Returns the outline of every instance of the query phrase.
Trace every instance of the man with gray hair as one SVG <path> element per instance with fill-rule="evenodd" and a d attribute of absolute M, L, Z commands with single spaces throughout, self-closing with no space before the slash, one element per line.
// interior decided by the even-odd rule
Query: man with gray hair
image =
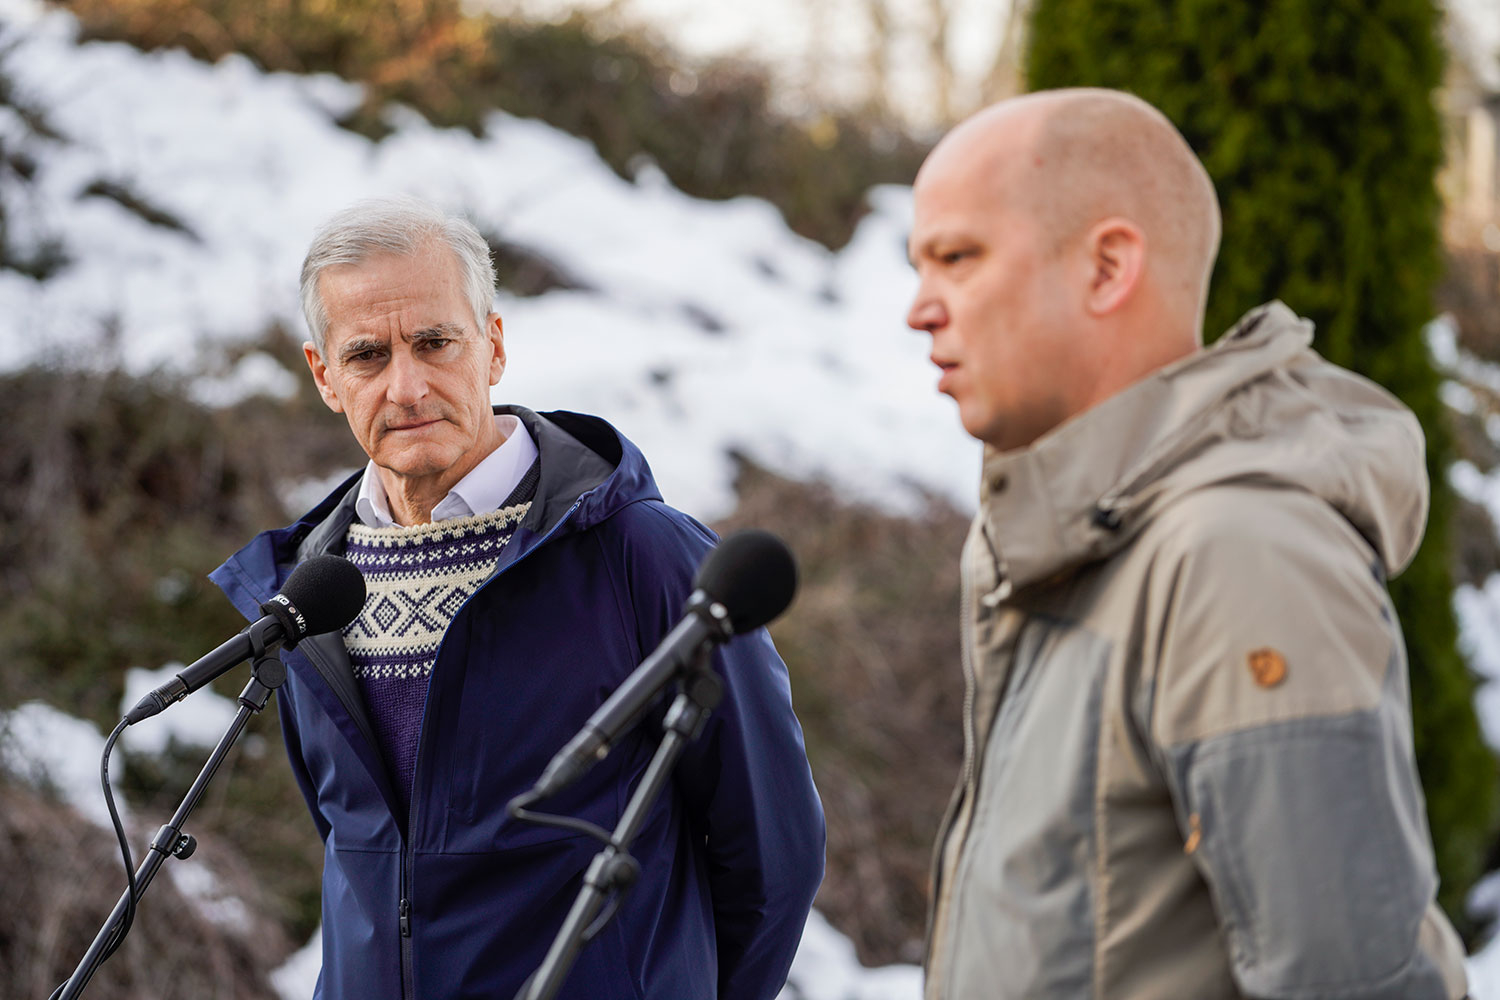
<path fill-rule="evenodd" d="M 966 760 L 936 851 L 926 971 L 927 998 L 1170 1000 L 1325 997 L 1454 1000 L 1466 992 L 1461 943 L 1435 902 L 1437 877 L 1413 755 L 1406 653 L 1383 581 L 1408 563 L 1422 534 L 1427 498 L 1422 431 L 1411 413 L 1382 389 L 1321 359 L 1310 348 L 1312 326 L 1279 302 L 1257 308 L 1207 350 L 1200 329 L 1221 224 L 1213 185 L 1190 147 L 1162 113 L 1134 96 L 1103 90 L 1062 90 L 1005 101 L 962 122 L 937 145 L 917 175 L 910 255 L 921 280 L 907 322 L 930 336 L 939 390 L 955 399 L 963 428 L 986 444 L 979 505 L 962 558 Z"/>
<path fill-rule="evenodd" d="M 600 844 L 576 833 L 507 822 L 506 803 L 532 786 L 553 754 L 677 623 L 696 568 L 715 539 L 705 527 L 662 502 L 641 452 L 601 418 L 489 403 L 506 363 L 501 317 L 491 309 L 494 278 L 488 247 L 472 224 L 411 199 L 360 203 L 332 218 L 315 237 L 302 268 L 302 302 L 312 338 L 303 348 L 318 390 L 328 407 L 344 415 L 369 464 L 293 525 L 262 534 L 212 574 L 238 608 L 252 618 L 300 561 L 321 553 L 344 554 L 364 572 L 369 592 L 363 612 L 343 633 L 314 637 L 286 655 L 289 677 L 277 701 L 291 763 L 324 844 L 322 966 L 317 995 L 325 1000 L 511 997 L 541 961 Z M 614 919 L 580 954 L 562 994 L 577 998 L 712 997 L 770 1000 L 782 986 L 822 873 L 824 828 L 783 666 L 763 629 L 738 637 L 715 654 L 726 692 L 703 734 L 689 748 L 631 850 L 643 872 Z M 654 725 L 641 725 L 573 786 L 549 800 L 555 811 L 611 829 L 655 749 Z"/>

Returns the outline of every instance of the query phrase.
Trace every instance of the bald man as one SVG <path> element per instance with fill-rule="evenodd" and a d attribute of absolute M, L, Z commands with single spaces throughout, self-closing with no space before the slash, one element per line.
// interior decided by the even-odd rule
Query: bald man
<path fill-rule="evenodd" d="M 1039 93 L 996 105 L 956 127 L 934 150 L 917 176 L 910 253 L 921 280 L 907 322 L 931 335 L 931 358 L 967 432 L 986 443 L 979 508 L 963 553 L 966 762 L 936 848 L 925 994 L 937 998 L 1172 1000 L 1227 998 L 1461 998 L 1466 991 L 1460 941 L 1435 903 L 1436 875 L 1413 754 L 1405 647 L 1383 581 L 1408 563 L 1421 537 L 1427 500 L 1421 427 L 1382 389 L 1324 361 L 1310 349 L 1311 325 L 1278 302 L 1256 308 L 1208 350 L 1200 326 L 1221 224 L 1212 183 L 1180 133 L 1152 106 L 1117 91 L 1077 90 Z"/>

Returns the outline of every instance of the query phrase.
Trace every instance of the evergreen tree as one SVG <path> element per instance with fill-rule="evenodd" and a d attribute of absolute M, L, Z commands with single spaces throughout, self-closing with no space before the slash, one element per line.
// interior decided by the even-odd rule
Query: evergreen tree
<path fill-rule="evenodd" d="M 1325 357 L 1381 382 L 1414 410 L 1426 430 L 1433 502 L 1424 544 L 1413 565 L 1390 586 L 1406 635 L 1411 668 L 1416 747 L 1442 882 L 1440 901 L 1463 928 L 1462 899 L 1478 874 L 1496 825 L 1496 765 L 1480 735 L 1472 701 L 1474 682 L 1456 648 L 1448 527 L 1451 499 L 1445 483 L 1451 448 L 1421 328 L 1433 314 L 1431 294 L 1440 272 L 1439 201 L 1434 178 L 1442 157 L 1441 127 L 1432 99 L 1443 69 L 1439 14 L 1432 0 L 1069 0 L 1036 0 L 1031 29 L 1026 78 L 1030 89 L 1096 85 L 1130 91 L 1160 107 L 1185 135 L 1213 177 L 1224 213 L 1224 238 L 1210 293 L 1205 333 L 1216 337 L 1249 308 L 1276 297 L 1316 323 L 1316 347 Z"/>

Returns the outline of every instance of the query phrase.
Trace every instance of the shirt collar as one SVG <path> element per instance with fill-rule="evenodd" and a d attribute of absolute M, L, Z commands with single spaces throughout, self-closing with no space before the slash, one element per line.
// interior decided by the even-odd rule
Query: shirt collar
<path fill-rule="evenodd" d="M 513 414 L 497 414 L 494 418 L 497 429 L 504 437 L 504 441 L 451 489 L 433 509 L 431 518 L 435 522 L 457 517 L 489 513 L 497 509 L 514 491 L 539 454 L 535 443 L 521 421 Z M 356 513 L 360 521 L 368 527 L 389 527 L 395 525 L 386 492 L 376 470 L 375 463 L 367 463 L 356 501 Z"/>

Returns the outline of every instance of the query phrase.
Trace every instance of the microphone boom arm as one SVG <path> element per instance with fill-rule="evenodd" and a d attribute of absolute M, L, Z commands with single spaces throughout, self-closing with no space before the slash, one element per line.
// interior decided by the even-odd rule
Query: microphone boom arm
<path fill-rule="evenodd" d="M 150 692 L 125 714 L 124 718 L 132 724 L 154 716 L 246 659 L 259 660 L 284 643 L 285 631 L 276 618 L 267 616 L 258 620 L 175 675 L 173 679 Z"/>

